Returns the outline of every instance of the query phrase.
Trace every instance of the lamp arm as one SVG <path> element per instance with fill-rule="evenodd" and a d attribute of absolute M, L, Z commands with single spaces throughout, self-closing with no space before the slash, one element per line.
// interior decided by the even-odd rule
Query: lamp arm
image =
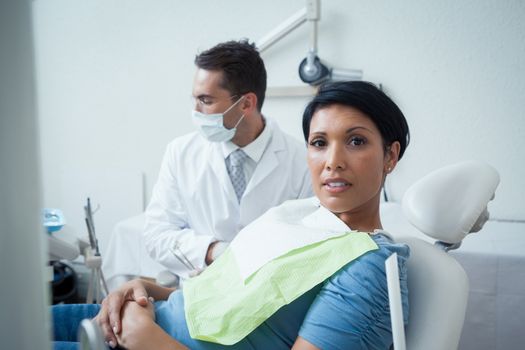
<path fill-rule="evenodd" d="M 310 52 L 316 54 L 317 54 L 318 29 L 318 22 L 320 19 L 320 0 L 306 0 L 306 18 L 311 24 L 311 31 Z"/>
<path fill-rule="evenodd" d="M 311 22 L 312 26 L 310 52 L 317 53 L 317 23 L 320 18 L 320 0 L 306 0 L 306 6 L 295 13 L 258 41 L 256 45 L 260 53 L 261 53 L 301 25 L 307 21 Z"/>
<path fill-rule="evenodd" d="M 307 18 L 307 11 L 305 7 L 291 16 L 267 34 L 256 43 L 256 45 L 260 53 L 264 52 L 266 50 L 271 46 L 298 27 L 302 24 L 306 22 Z"/>
<path fill-rule="evenodd" d="M 363 76 L 363 70 L 357 69 L 342 69 L 332 68 L 331 71 L 330 78 L 335 81 L 340 80 L 361 80 Z"/>

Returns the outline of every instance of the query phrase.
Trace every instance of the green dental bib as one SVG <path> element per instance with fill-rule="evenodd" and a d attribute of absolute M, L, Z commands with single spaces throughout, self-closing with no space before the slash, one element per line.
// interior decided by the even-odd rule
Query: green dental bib
<path fill-rule="evenodd" d="M 283 306 L 290 303 L 332 275 L 345 265 L 364 254 L 379 247 L 366 233 L 352 231 L 298 248 L 270 261 L 243 281 L 234 253 L 230 248 L 217 260 L 200 275 L 187 281 L 183 288 L 186 321 L 192 338 L 227 345 L 235 344 L 245 337 Z"/>

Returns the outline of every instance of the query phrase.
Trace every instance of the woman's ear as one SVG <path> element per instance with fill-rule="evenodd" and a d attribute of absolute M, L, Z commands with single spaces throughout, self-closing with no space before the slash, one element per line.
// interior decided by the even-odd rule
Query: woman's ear
<path fill-rule="evenodd" d="M 398 141 L 394 141 L 391 145 L 387 147 L 385 154 L 385 160 L 384 164 L 385 164 L 384 172 L 387 174 L 391 172 L 395 167 L 399 159 L 400 148 L 400 144 Z"/>

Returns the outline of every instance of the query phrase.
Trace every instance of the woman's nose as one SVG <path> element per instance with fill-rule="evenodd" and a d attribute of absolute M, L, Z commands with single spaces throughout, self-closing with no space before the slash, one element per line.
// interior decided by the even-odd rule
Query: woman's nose
<path fill-rule="evenodd" d="M 344 157 L 344 151 L 341 147 L 336 145 L 332 145 L 328 150 L 327 154 L 327 158 L 325 164 L 327 170 L 337 170 L 335 169 L 344 170 L 346 167 L 346 163 Z"/>

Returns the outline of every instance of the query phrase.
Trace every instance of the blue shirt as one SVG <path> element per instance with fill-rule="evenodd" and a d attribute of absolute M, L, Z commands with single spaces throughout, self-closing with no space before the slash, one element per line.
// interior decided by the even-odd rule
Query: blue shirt
<path fill-rule="evenodd" d="M 310 307 L 299 332 L 300 336 L 319 348 L 324 349 L 388 349 L 392 343 L 392 337 L 388 295 L 385 266 L 385 260 L 395 251 L 398 255 L 398 262 L 404 319 L 406 325 L 408 321 L 408 296 L 406 263 L 409 255 L 409 249 L 406 245 L 394 244 L 385 236 L 381 235 L 372 236 L 380 249 L 364 255 L 346 266 L 327 280 L 316 298 Z"/>
<path fill-rule="evenodd" d="M 407 245 L 393 243 L 388 237 L 382 234 L 377 234 L 372 237 L 380 249 L 367 253 L 346 265 L 326 281 L 312 289 L 290 304 L 283 307 L 244 339 L 233 346 L 228 346 L 192 339 L 189 335 L 184 314 L 184 303 L 182 291 L 173 292 L 167 302 L 157 302 L 156 307 L 156 322 L 175 339 L 194 350 L 205 349 L 290 349 L 299 335 L 320 349 L 388 349 L 392 343 L 392 338 L 385 267 L 384 261 L 395 251 L 398 255 L 398 263 L 405 324 L 408 319 L 408 298 L 406 262 L 409 256 L 409 249 Z"/>

